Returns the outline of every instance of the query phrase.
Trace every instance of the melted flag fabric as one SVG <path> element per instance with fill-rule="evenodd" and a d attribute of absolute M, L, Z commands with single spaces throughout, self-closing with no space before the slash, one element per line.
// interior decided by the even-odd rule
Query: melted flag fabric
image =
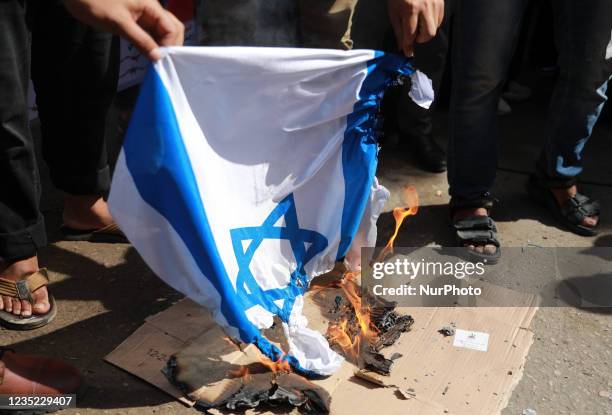
<path fill-rule="evenodd" d="M 115 171 L 110 199 L 111 214 L 152 270 L 168 284 L 210 310 L 218 323 L 232 336 L 256 345 L 273 360 L 283 357 L 300 370 L 328 376 L 343 362 L 320 333 L 310 330 L 302 314 L 303 296 L 312 278 L 327 271 L 346 255 L 362 223 L 371 243 L 372 221 L 362 216 L 378 214 L 388 194 L 375 183 L 379 102 L 384 90 L 398 75 L 413 75 L 413 70 L 406 58 L 366 50 L 346 51 L 271 48 L 165 48 L 163 59 L 154 64 L 145 79 Z M 281 318 L 290 349 L 286 355 L 264 337 L 259 329 L 272 326 L 274 316 Z"/>

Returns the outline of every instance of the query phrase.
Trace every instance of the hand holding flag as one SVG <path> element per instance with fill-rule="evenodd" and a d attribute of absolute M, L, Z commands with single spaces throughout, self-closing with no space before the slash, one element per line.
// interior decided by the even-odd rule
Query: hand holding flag
<path fill-rule="evenodd" d="M 154 61 L 160 59 L 159 46 L 179 46 L 183 44 L 184 36 L 184 26 L 174 15 L 163 8 L 157 0 L 64 0 L 65 6 L 72 15 L 79 20 L 94 27 L 122 36 L 132 42 L 145 56 Z"/>

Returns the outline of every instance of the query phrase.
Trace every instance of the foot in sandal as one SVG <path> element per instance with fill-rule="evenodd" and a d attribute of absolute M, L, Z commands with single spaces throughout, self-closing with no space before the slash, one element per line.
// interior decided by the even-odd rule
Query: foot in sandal
<path fill-rule="evenodd" d="M 455 232 L 458 246 L 466 248 L 466 259 L 473 262 L 481 262 L 490 264 L 494 264 L 498 262 L 501 254 L 500 246 L 497 236 L 497 229 L 495 223 L 490 217 L 490 212 L 492 208 L 494 200 L 491 196 L 486 195 L 481 198 L 476 200 L 466 200 L 453 198 L 450 205 L 453 228 Z"/>
<path fill-rule="evenodd" d="M 13 329 L 26 330 L 41 327 L 49 323 L 55 316 L 55 304 L 53 299 L 48 293 L 47 286 L 49 281 L 45 270 L 38 267 L 38 262 L 36 256 L 26 259 L 8 262 L 0 262 L 0 325 Z"/>
<path fill-rule="evenodd" d="M 64 204 L 63 219 L 64 223 L 61 228 L 61 232 L 65 240 L 78 241 L 101 242 L 127 242 L 125 236 L 114 222 L 107 205 L 106 201 L 101 197 L 96 195 L 90 196 L 66 195 Z"/>
<path fill-rule="evenodd" d="M 576 184 L 566 189 L 562 188 L 555 188 L 549 189 L 557 201 L 560 207 L 564 205 L 570 200 L 577 197 L 578 193 Z M 597 213 L 592 216 L 586 216 L 582 217 L 579 223 L 582 226 L 589 228 L 596 228 L 600 219 Z"/>
<path fill-rule="evenodd" d="M 553 187 L 547 182 L 534 175 L 532 175 L 527 183 L 527 190 L 531 197 L 536 201 L 544 205 L 552 214 L 554 218 L 572 232 L 582 236 L 593 236 L 598 234 L 597 228 L 599 223 L 600 206 L 598 202 L 578 192 L 575 184 L 564 187 Z"/>

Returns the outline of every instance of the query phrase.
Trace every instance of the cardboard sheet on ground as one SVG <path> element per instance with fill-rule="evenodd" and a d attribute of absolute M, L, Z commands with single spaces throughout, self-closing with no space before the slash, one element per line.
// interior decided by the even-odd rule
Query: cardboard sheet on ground
<path fill-rule="evenodd" d="M 507 404 L 513 389 L 522 377 L 524 360 L 534 339 L 529 327 L 537 309 L 535 298 L 525 298 L 521 304 L 532 304 L 527 307 L 438 308 L 434 307 L 410 308 L 398 308 L 398 312 L 413 315 L 415 323 L 411 331 L 402 335 L 398 342 L 383 351 L 386 356 L 401 352 L 402 357 L 396 360 L 390 376 L 384 379 L 388 387 L 376 386 L 353 376 L 354 368 L 348 361 L 334 376 L 314 382 L 327 390 L 332 396 L 331 414 L 344 414 L 349 407 L 353 415 L 377 413 L 388 415 L 412 413 L 417 414 L 476 414 L 491 415 L 498 414 Z M 242 353 L 231 343 L 205 310 L 189 300 L 183 300 L 165 311 L 151 317 L 115 350 L 106 357 L 107 361 L 131 373 L 164 391 L 187 405 L 194 404 L 166 379 L 161 371 L 170 356 L 188 347 L 205 349 L 231 364 L 241 364 L 254 360 L 257 353 L 251 344 Z M 309 291 L 303 311 L 313 329 L 325 332 L 336 295 L 340 293 L 336 288 Z M 475 348 L 454 346 L 454 336 L 445 337 L 437 331 L 452 323 L 460 330 L 488 334 L 485 352 Z M 221 377 L 213 371 L 198 369 L 194 363 L 195 376 L 202 377 L 202 387 L 197 394 L 212 394 Z M 494 286 L 495 295 L 516 295 Z M 258 408 L 244 413 L 266 413 L 264 408 Z M 399 393 L 398 389 L 409 392 L 409 399 Z M 212 410 L 219 414 L 232 412 Z M 482 340 L 476 334 L 474 341 Z"/>

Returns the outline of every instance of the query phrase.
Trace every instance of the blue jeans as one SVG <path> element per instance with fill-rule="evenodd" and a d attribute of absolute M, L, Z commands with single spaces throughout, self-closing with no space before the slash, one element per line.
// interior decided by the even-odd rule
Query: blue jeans
<path fill-rule="evenodd" d="M 453 30 L 451 36 L 452 88 L 451 92 L 448 159 L 448 169 L 449 193 L 453 198 L 475 200 L 488 193 L 494 183 L 498 161 L 499 139 L 497 107 L 514 49 L 526 3 L 526 0 L 459 0 L 455 12 Z"/>
<path fill-rule="evenodd" d="M 551 187 L 568 187 L 573 184 L 577 175 L 581 174 L 584 148 L 598 119 L 606 99 L 607 84 L 612 74 L 612 0 L 556 0 L 552 2 L 555 13 L 555 31 L 557 47 L 559 54 L 560 75 L 551 102 L 548 119 L 546 143 L 538 163 L 538 175 L 548 181 Z"/>

